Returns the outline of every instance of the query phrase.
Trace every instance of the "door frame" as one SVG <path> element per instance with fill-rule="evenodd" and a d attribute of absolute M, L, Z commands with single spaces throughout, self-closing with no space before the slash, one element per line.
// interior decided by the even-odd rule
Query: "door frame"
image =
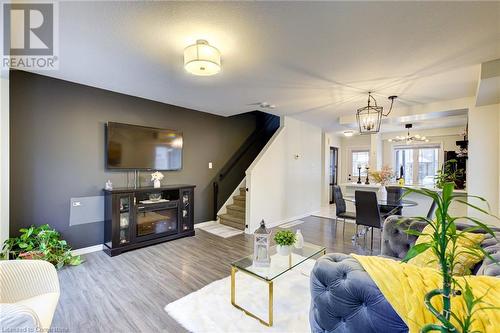
<path fill-rule="evenodd" d="M 339 149 L 338 147 L 330 146 L 329 153 L 328 181 L 329 193 L 331 199 L 329 199 L 329 204 L 334 204 L 333 187 L 338 184 L 338 177 L 339 169 L 338 171 L 339 155 Z M 334 176 L 333 183 L 330 178 L 332 173 Z M 335 161 L 331 161 L 333 156 L 335 157 Z"/>

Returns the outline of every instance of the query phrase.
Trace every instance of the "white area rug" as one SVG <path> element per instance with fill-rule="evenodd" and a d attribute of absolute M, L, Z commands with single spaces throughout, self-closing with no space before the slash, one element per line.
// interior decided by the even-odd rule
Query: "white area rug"
<path fill-rule="evenodd" d="M 210 222 L 206 222 L 195 224 L 195 228 L 197 228 L 208 232 L 215 235 L 223 238 L 227 238 L 244 233 L 244 231 L 224 225 L 221 224 L 216 221 L 208 221 Z"/>
<path fill-rule="evenodd" d="M 278 225 L 279 228 L 287 228 L 304 223 L 306 221 L 300 220 L 294 220 L 296 221 L 292 221 L 284 224 Z"/>
<path fill-rule="evenodd" d="M 167 305 L 164 310 L 185 328 L 190 331 L 196 333 L 226 332 L 230 333 L 239 332 L 297 332 L 310 332 L 309 319 L 310 294 L 309 281 L 309 274 L 314 266 L 315 260 L 308 260 L 292 270 L 287 272 L 274 280 L 274 325 L 270 327 L 265 326 L 258 321 L 232 306 L 230 302 L 230 276 L 214 282 L 195 292 Z M 268 299 L 268 288 L 266 283 L 239 271 L 236 275 L 236 303 L 246 309 L 267 321 Z"/>

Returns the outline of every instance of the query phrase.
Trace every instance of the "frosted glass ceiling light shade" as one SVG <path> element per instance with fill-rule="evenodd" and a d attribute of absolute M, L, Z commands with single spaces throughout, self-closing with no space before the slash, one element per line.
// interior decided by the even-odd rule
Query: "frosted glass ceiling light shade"
<path fill-rule="evenodd" d="M 196 43 L 185 48 L 184 53 L 184 67 L 189 73 L 200 76 L 208 76 L 216 74 L 221 71 L 221 58 L 220 51 L 216 48 L 208 44 L 207 40 L 197 40 Z"/>

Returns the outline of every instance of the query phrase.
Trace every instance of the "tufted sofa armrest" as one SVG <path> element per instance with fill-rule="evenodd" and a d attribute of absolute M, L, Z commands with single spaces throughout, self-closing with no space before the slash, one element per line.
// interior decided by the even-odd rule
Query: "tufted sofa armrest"
<path fill-rule="evenodd" d="M 397 258 L 402 259 L 406 254 L 410 248 L 415 242 L 418 236 L 408 235 L 405 231 L 410 229 L 422 231 L 427 223 L 416 220 L 412 218 L 396 216 L 391 216 L 385 219 L 382 237 L 383 239 L 381 253 L 382 256 Z M 484 275 L 500 277 L 500 228 L 492 227 L 495 237 L 490 234 L 485 234 L 485 238 L 480 246 L 492 257 L 490 258 L 486 257 L 473 271 L 476 275 Z M 461 230 L 471 226 L 463 223 L 457 223 L 457 229 Z M 481 230 L 475 230 L 474 233 L 485 233 Z"/>
<path fill-rule="evenodd" d="M 344 333 L 365 332 L 363 333 L 390 332 L 407 332 L 408 328 L 385 298 L 368 274 L 354 258 L 345 254 L 333 253 L 324 256 L 318 259 L 313 269 L 310 281 L 311 293 L 310 323 L 312 332 Z"/>

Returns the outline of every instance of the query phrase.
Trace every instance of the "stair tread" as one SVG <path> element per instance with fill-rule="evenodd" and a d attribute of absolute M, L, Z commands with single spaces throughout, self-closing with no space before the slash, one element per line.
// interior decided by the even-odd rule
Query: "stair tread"
<path fill-rule="evenodd" d="M 237 210 L 238 211 L 245 212 L 245 208 L 241 206 L 233 204 L 229 205 L 226 207 L 229 209 Z"/>
<path fill-rule="evenodd" d="M 239 218 L 229 214 L 222 214 L 219 216 L 221 219 L 225 219 L 236 223 L 245 224 L 245 220 L 241 218 Z"/>
<path fill-rule="evenodd" d="M 245 230 L 245 224 L 242 224 L 230 221 L 231 220 L 220 219 L 220 224 L 224 225 L 237 229 L 241 230 Z"/>
<path fill-rule="evenodd" d="M 234 201 L 235 200 L 239 200 L 244 201 L 246 200 L 246 197 L 241 195 L 235 195 L 237 196 L 233 196 Z"/>

